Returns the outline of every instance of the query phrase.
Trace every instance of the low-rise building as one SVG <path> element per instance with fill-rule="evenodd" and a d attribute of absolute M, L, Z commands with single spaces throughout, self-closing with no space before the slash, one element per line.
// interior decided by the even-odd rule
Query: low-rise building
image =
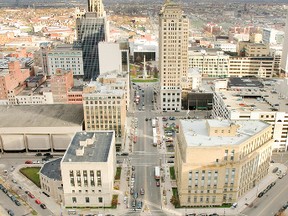
<path fill-rule="evenodd" d="M 64 203 L 65 207 L 110 207 L 114 188 L 114 178 L 116 171 L 115 131 L 92 131 L 90 132 L 77 132 L 74 136 L 61 162 L 61 173 L 63 185 L 64 199 Z"/>
<path fill-rule="evenodd" d="M 257 185 L 268 173 L 272 151 L 272 146 L 273 140 L 271 135 L 272 131 L 272 126 L 264 121 L 256 120 L 240 120 L 236 121 L 213 119 L 207 120 L 180 120 L 175 151 L 175 171 L 179 197 L 181 206 L 197 206 L 201 207 L 212 206 L 221 206 L 224 204 L 233 204 L 242 196 Z"/>
<path fill-rule="evenodd" d="M 228 80 L 219 80 L 214 81 L 215 85 L 213 100 L 213 107 L 212 114 L 213 118 L 221 117 L 221 118 L 233 120 L 247 119 L 257 119 L 265 121 L 272 125 L 272 136 L 274 140 L 273 149 L 277 151 L 287 151 L 288 145 L 287 133 L 288 125 L 288 117 L 287 94 L 284 93 L 287 86 L 287 80 L 270 80 L 262 81 L 257 79 L 241 78 L 231 78 Z"/>
<path fill-rule="evenodd" d="M 83 105 L 54 104 L 46 105 L 32 105 L 10 106 L 0 106 L 0 152 L 13 152 L 46 151 L 65 151 L 69 144 L 75 132 L 82 130 L 83 118 Z"/>

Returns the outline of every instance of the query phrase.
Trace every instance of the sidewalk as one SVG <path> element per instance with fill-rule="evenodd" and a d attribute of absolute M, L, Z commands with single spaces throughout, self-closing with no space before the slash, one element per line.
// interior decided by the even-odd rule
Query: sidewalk
<path fill-rule="evenodd" d="M 28 167 L 27 164 L 23 165 L 25 164 L 15 167 L 15 169 L 12 173 L 13 178 L 16 179 L 17 179 L 18 182 L 21 182 L 21 187 L 22 185 L 23 190 L 29 190 L 35 197 L 35 199 L 38 199 L 44 203 L 51 212 L 53 214 L 48 214 L 51 215 L 56 216 L 61 215 L 62 209 L 61 210 L 61 205 L 55 202 L 53 198 L 45 196 L 42 192 L 41 188 L 39 188 L 33 183 L 24 176 L 21 174 L 19 170 L 24 167 Z M 38 216 L 42 214 L 38 212 Z M 35 164 L 32 165 L 35 166 Z M 48 215 L 44 215 L 47 216 L 49 216 Z M 46 213 L 47 214 L 47 210 Z"/>

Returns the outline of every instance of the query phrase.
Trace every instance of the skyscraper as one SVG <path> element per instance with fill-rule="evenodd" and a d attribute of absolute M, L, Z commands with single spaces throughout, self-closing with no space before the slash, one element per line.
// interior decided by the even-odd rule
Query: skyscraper
<path fill-rule="evenodd" d="M 282 56 L 280 65 L 281 69 L 281 72 L 286 74 L 285 75 L 287 78 L 288 74 L 288 12 L 287 10 L 286 19 L 286 23 L 285 27 L 284 40 L 282 52 Z"/>
<path fill-rule="evenodd" d="M 161 109 L 164 111 L 181 110 L 181 81 L 184 76 L 185 78 L 187 74 L 188 60 L 188 38 L 189 20 L 183 12 L 179 5 L 170 1 L 171 0 L 166 0 L 160 12 L 159 17 L 159 58 L 160 80 L 160 85 Z"/>
<path fill-rule="evenodd" d="M 101 17 L 105 16 L 104 6 L 103 5 L 102 0 L 88 0 L 88 12 L 95 12 L 97 15 L 97 17 Z"/>
<path fill-rule="evenodd" d="M 95 80 L 99 74 L 99 60 L 98 43 L 102 41 L 106 41 L 107 37 L 107 23 L 104 8 L 101 0 L 88 0 L 88 12 L 86 12 L 77 17 L 76 21 L 77 35 L 77 41 L 80 45 L 83 53 L 84 77 L 85 80 Z"/>

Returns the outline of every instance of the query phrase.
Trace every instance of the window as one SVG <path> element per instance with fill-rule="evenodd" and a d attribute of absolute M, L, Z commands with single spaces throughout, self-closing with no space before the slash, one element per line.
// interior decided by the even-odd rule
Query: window
<path fill-rule="evenodd" d="M 77 203 L 77 201 L 76 197 L 72 197 L 72 201 L 73 203 Z"/>
<path fill-rule="evenodd" d="M 97 172 L 97 186 L 102 186 L 101 176 L 101 172 L 99 169 Z"/>
<path fill-rule="evenodd" d="M 70 182 L 71 186 L 75 186 L 74 174 L 73 170 L 70 170 Z"/>
<path fill-rule="evenodd" d="M 99 197 L 98 200 L 99 203 L 102 203 L 103 202 L 103 198 L 101 197 Z"/>
<path fill-rule="evenodd" d="M 90 201 L 89 197 L 85 197 L 85 201 L 86 203 L 90 203 Z"/>

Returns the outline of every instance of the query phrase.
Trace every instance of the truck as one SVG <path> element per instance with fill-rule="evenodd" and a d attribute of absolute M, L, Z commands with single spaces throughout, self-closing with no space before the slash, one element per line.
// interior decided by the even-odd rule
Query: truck
<path fill-rule="evenodd" d="M 161 167 L 157 166 L 154 168 L 154 172 L 155 176 L 154 175 L 155 180 L 159 180 L 160 178 L 160 168 Z"/>
<path fill-rule="evenodd" d="M 155 128 L 156 126 L 156 119 L 154 117 L 152 120 L 152 128 Z"/>

